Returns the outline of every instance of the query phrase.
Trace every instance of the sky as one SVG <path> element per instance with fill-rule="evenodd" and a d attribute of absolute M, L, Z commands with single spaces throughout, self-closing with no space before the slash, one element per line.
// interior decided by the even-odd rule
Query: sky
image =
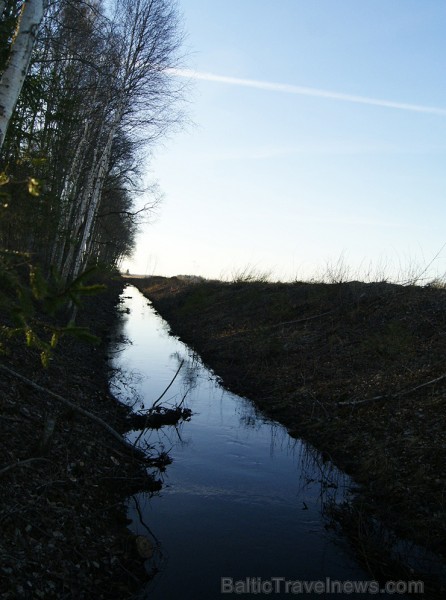
<path fill-rule="evenodd" d="M 446 274 L 446 160 L 446 2 L 438 0 L 298 0 L 178 0 L 186 35 L 183 65 L 168 75 L 188 83 L 187 100 L 188 123 L 157 146 L 147 168 L 147 180 L 157 180 L 165 198 L 151 224 L 142 226 L 134 256 L 122 265 L 132 273 L 169 276 L 184 274 L 229 280 L 245 272 L 269 273 L 271 280 L 311 279 L 342 271 L 349 279 L 390 279 L 401 281 L 418 276 L 425 281 Z"/>

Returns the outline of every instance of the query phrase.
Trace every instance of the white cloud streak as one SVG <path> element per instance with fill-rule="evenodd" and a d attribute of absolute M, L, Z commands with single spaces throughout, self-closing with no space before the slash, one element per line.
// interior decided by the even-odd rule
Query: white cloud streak
<path fill-rule="evenodd" d="M 168 69 L 170 75 L 191 79 L 220 83 L 237 86 L 253 88 L 268 91 L 322 98 L 360 104 L 389 108 L 398 110 L 415 112 L 442 116 L 446 116 L 446 109 L 436 107 L 406 103 L 392 101 L 362 96 L 351 95 L 338 92 L 278 83 L 256 80 L 232 77 L 203 72 L 187 69 Z"/>

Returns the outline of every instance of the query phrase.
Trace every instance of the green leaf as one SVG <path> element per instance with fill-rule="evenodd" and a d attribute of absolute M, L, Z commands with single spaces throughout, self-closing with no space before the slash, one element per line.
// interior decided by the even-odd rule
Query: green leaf
<path fill-rule="evenodd" d="M 40 354 L 42 364 L 44 368 L 47 368 L 49 365 L 49 361 L 51 357 L 50 351 L 49 350 L 45 350 Z"/>
<path fill-rule="evenodd" d="M 35 341 L 35 337 L 33 332 L 31 329 L 27 329 L 25 332 L 26 344 L 28 347 L 31 347 Z"/>
<path fill-rule="evenodd" d="M 30 177 L 28 180 L 28 191 L 32 196 L 37 197 L 40 195 L 40 183 L 37 179 Z"/>
<path fill-rule="evenodd" d="M 51 348 L 54 349 L 56 346 L 58 342 L 60 336 L 58 332 L 54 332 L 52 335 L 50 343 Z"/>

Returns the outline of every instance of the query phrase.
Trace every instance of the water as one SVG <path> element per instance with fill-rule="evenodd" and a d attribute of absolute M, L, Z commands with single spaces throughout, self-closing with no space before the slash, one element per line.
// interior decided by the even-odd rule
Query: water
<path fill-rule="evenodd" d="M 164 485 L 159 495 L 150 498 L 143 494 L 129 499 L 129 513 L 135 532 L 159 541 L 159 550 L 147 566 L 159 565 L 161 570 L 142 597 L 154 599 L 209 600 L 225 597 L 220 590 L 222 577 L 240 581 L 238 590 L 246 592 L 242 597 L 258 597 L 258 589 L 246 583 L 246 578 L 260 578 L 265 582 L 277 577 L 287 580 L 370 580 L 355 560 L 346 543 L 328 528 L 323 513 L 324 502 L 341 500 L 348 491 L 349 479 L 330 464 L 322 461 L 316 451 L 301 441 L 291 438 L 283 427 L 259 414 L 249 401 L 224 390 L 216 378 L 184 344 L 168 334 L 168 326 L 155 312 L 148 301 L 136 288 L 128 286 L 123 293 L 123 315 L 117 334 L 112 365 L 119 370 L 112 381 L 113 391 L 137 410 L 150 407 L 170 383 L 182 360 L 184 364 L 179 374 L 163 399 L 163 403 L 175 404 L 185 396 L 184 403 L 193 410 L 193 418 L 179 427 L 169 427 L 150 432 L 141 444 L 162 445 L 174 460 L 163 475 Z M 276 598 L 293 596 L 285 593 L 285 582 L 281 580 L 269 595 Z M 360 598 L 365 594 L 345 593 L 336 597 Z M 334 597 L 330 594 L 318 593 L 319 598 Z M 137 433 L 131 432 L 128 439 L 136 439 Z M 233 589 L 228 579 L 226 590 Z"/>

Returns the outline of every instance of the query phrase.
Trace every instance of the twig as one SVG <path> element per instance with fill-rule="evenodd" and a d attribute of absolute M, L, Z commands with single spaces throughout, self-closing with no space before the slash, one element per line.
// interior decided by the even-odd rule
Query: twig
<path fill-rule="evenodd" d="M 404 392 L 397 393 L 398 396 L 400 396 L 408 394 L 419 389 L 438 382 L 446 378 L 446 374 L 444 374 L 439 377 L 419 385 Z"/>
<path fill-rule="evenodd" d="M 152 405 L 151 409 L 153 410 L 158 402 L 161 400 L 170 388 L 174 382 L 180 371 L 185 361 L 183 358 L 173 378 L 169 384 L 163 392 Z"/>
<path fill-rule="evenodd" d="M 181 407 L 190 391 L 190 389 L 188 389 L 183 396 L 180 402 L 177 406 L 177 408 L 181 408 Z"/>
<path fill-rule="evenodd" d="M 264 327 L 261 329 L 269 329 L 279 327 L 285 325 L 293 324 L 307 321 L 311 320 L 325 316 L 334 312 L 333 310 L 330 310 L 319 314 L 307 317 L 280 323 Z"/>
<path fill-rule="evenodd" d="M 169 384 L 163 392 L 152 405 L 152 406 L 147 412 L 145 422 L 140 432 L 133 445 L 133 447 L 136 447 L 144 432 L 148 426 L 150 418 L 154 408 L 158 402 L 162 399 L 174 382 L 180 371 L 185 361 L 183 359 L 180 364 L 173 378 Z"/>
<path fill-rule="evenodd" d="M 114 429 L 103 420 L 94 414 L 80 407 L 58 394 L 36 383 L 4 365 L 0 364 L 0 369 L 19 380 L 32 387 L 38 391 L 48 395 L 56 399 L 63 404 L 69 407 L 79 413 L 85 416 L 99 425 L 103 428 L 118 441 L 121 445 L 125 446 L 128 450 L 134 451 L 134 447 L 130 444 Z"/>
<path fill-rule="evenodd" d="M 368 398 L 356 401 L 347 401 L 337 402 L 338 406 L 355 406 L 371 402 L 377 401 L 394 397 L 396 395 L 378 395 L 380 396 L 375 396 L 371 398 Z"/>
<path fill-rule="evenodd" d="M 443 375 L 405 391 L 400 391 L 393 394 L 389 394 L 376 396 L 369 398 L 356 401 L 350 401 L 338 402 L 338 406 L 354 406 L 371 402 L 376 401 L 387 399 L 392 399 L 407 395 L 417 390 L 422 388 L 436 383 L 442 380 L 446 379 L 446 374 Z"/>
<path fill-rule="evenodd" d="M 427 272 L 430 267 L 440 255 L 446 246 L 446 242 L 445 242 L 431 260 L 425 267 L 418 275 L 415 275 L 410 279 L 406 281 L 401 283 L 401 285 L 414 284 L 421 279 L 422 276 Z"/>
<path fill-rule="evenodd" d="M 136 495 L 132 495 L 132 498 L 141 524 L 153 538 L 156 542 L 159 549 L 161 549 L 161 542 L 146 523 L 143 518 L 143 516 L 139 503 L 139 501 Z"/>
<path fill-rule="evenodd" d="M 42 461 L 51 462 L 50 460 L 42 457 L 33 457 L 35 458 L 31 458 L 16 462 L 9 465 L 0 470 L 0 476 L 9 471 L 17 467 L 27 466 L 32 462 L 38 461 Z"/>
<path fill-rule="evenodd" d="M 289 321 L 277 323 L 270 325 L 258 327 L 258 331 L 262 332 L 266 330 L 272 329 L 287 325 L 295 324 L 312 320 L 325 316 L 334 312 L 334 310 L 330 310 L 325 312 L 307 317 Z M 228 335 L 228 337 L 232 336 L 232 337 L 245 334 L 246 330 L 242 331 L 237 331 Z"/>

